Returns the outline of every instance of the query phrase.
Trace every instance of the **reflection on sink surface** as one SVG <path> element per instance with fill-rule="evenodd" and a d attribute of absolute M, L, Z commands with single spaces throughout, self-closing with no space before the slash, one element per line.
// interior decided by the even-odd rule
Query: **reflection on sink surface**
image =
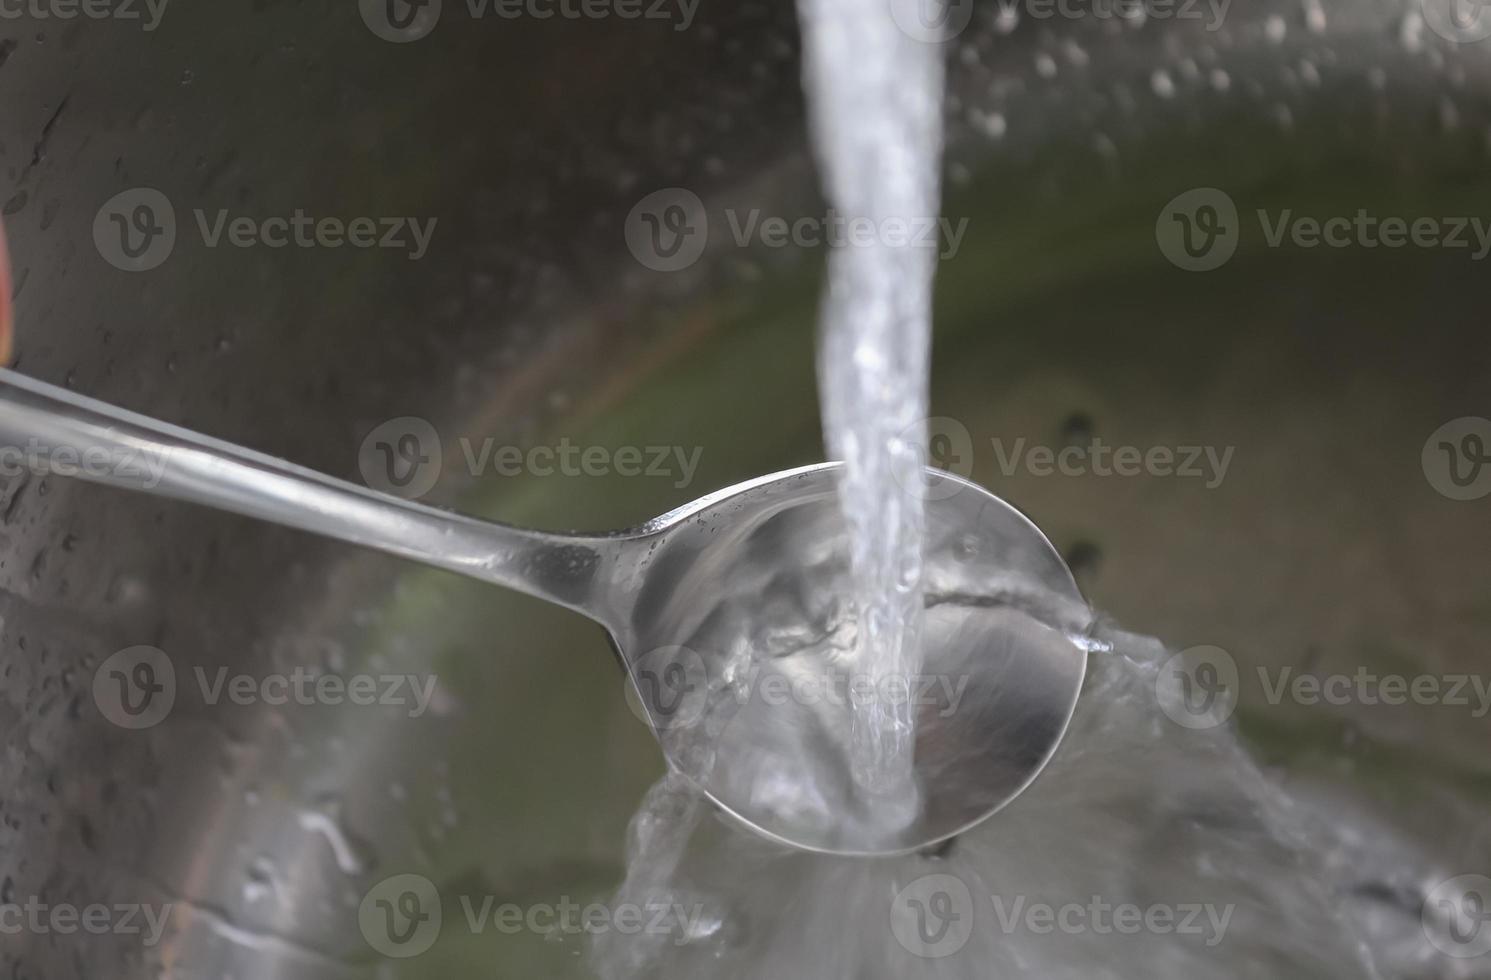
<path fill-rule="evenodd" d="M 1095 608 L 1173 651 L 1215 646 L 1238 666 L 1236 730 L 1268 780 L 1347 841 L 1315 854 L 1342 912 L 1383 949 L 1383 976 L 1481 977 L 1486 958 L 1423 954 L 1443 882 L 1487 870 L 1485 720 L 1463 706 L 1270 699 L 1278 677 L 1485 675 L 1486 501 L 1445 497 L 1423 465 L 1424 445 L 1446 422 L 1487 415 L 1486 277 L 1463 249 L 1269 246 L 1256 215 L 1485 216 L 1485 49 L 1443 39 L 1423 11 L 1388 5 L 1278 3 L 1231 10 L 1220 30 L 1154 17 L 1142 26 L 979 13 L 951 51 L 946 213 L 967 231 L 939 268 L 933 386 L 937 458 L 1025 510 L 1063 552 Z M 168 9 L 153 33 L 117 21 L 11 22 L 2 69 L 15 94 L 2 132 L 22 371 L 344 476 L 356 477 L 362 438 L 390 418 L 428 419 L 443 445 L 432 501 L 534 527 L 624 527 L 722 485 L 820 458 L 812 358 L 821 251 L 733 245 L 729 216 L 822 214 L 803 138 L 793 11 L 702 4 L 692 28 L 612 22 L 467 24 L 451 6 L 429 38 L 392 46 L 344 11 L 269 4 L 224 10 Z M 449 576 L 216 514 L 27 475 L 0 477 L 5 698 L 0 699 L 0 903 L 172 905 L 162 940 L 24 930 L 0 943 L 0 974 L 244 977 L 589 976 L 586 939 L 533 928 L 471 930 L 466 911 L 606 901 L 622 883 L 629 820 L 662 771 L 655 743 L 629 710 L 601 631 L 575 616 Z M 1154 806 L 1114 765 L 1089 792 L 1079 843 L 1128 828 L 1117 890 L 1139 904 L 1171 900 L 1221 833 L 1247 841 L 1258 815 L 1152 771 L 1166 805 Z M 227 206 L 233 213 L 438 216 L 426 258 L 381 251 L 208 248 L 192 229 Z M 293 673 L 433 675 L 430 707 L 207 703 L 197 676 Z M 625 249 L 624 220 L 647 192 L 677 185 L 696 191 L 716 233 L 697 264 L 675 275 L 646 269 Z M 157 186 L 176 206 L 176 249 L 152 273 L 127 274 L 99 258 L 91 232 L 97 205 L 134 186 Z M 179 685 L 170 718 L 147 730 L 121 730 L 96 710 L 92 675 L 115 652 L 144 643 L 168 654 Z M 1197 187 L 1224 191 L 1242 222 L 1236 252 L 1208 273 L 1178 269 L 1157 246 L 1155 225 L 1170 201 Z M 698 466 L 631 475 L 506 474 L 478 461 L 486 438 L 503 447 L 678 448 Z M 378 884 L 405 873 L 429 879 L 442 897 L 445 928 L 420 956 L 391 959 L 369 944 L 359 912 L 399 908 Z M 1098 444 L 1174 455 L 1176 472 L 1099 473 Z M 1042 880 L 1038 852 L 1001 854 L 999 823 L 967 847 Z M 1261 842 L 1226 859 L 1272 868 L 1288 862 Z M 1006 811 L 1019 827 L 1043 830 L 1035 797 Z M 1241 898 L 1264 923 L 1299 906 Z M 1322 943 L 1319 976 L 1351 959 Z M 697 848 L 729 848 L 706 819 Z M 1178 471 L 1190 448 L 1202 449 L 1194 478 Z M 790 892 L 785 864 L 764 866 Z"/>

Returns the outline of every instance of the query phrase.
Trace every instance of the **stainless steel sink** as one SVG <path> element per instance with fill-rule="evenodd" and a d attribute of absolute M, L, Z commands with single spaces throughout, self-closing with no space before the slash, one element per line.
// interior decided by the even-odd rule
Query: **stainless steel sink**
<path fill-rule="evenodd" d="M 336 474 L 378 479 L 377 440 L 417 417 L 438 433 L 440 465 L 424 499 L 515 522 L 582 529 L 626 526 L 720 485 L 820 458 L 811 356 L 823 249 L 735 242 L 742 216 L 824 215 L 803 132 L 796 26 L 791 4 L 702 3 L 690 19 L 482 17 L 448 2 L 428 35 L 393 43 L 374 33 L 353 4 L 265 3 L 166 6 L 152 30 L 123 16 L 63 18 L 55 7 L 0 21 L 5 222 L 15 266 L 20 371 Z M 1468 249 L 1270 246 L 1254 215 L 1491 217 L 1491 41 L 1450 41 L 1418 1 L 1232 4 L 1216 31 L 1205 17 L 1037 17 L 1030 4 L 980 3 L 950 48 L 951 127 L 945 213 L 967 231 L 938 274 L 933 453 L 1027 511 L 1067 555 L 1096 607 L 1176 647 L 1221 646 L 1241 665 L 1239 727 L 1261 758 L 1324 804 L 1397 835 L 1444 875 L 1488 871 L 1491 843 L 1472 818 L 1488 789 L 1487 718 L 1450 706 L 1270 703 L 1255 671 L 1485 672 L 1491 501 L 1446 496 L 1421 458 L 1429 436 L 1452 419 L 1491 415 L 1490 279 Z M 33 926 L 0 938 L 0 974 L 11 977 L 585 976 L 583 936 L 468 929 L 461 898 L 519 904 L 594 901 L 619 881 L 628 818 L 662 764 L 594 627 L 572 615 L 449 576 L 247 521 L 65 481 L 9 474 L 1 487 L 0 904 L 172 906 L 158 943 L 113 924 L 100 934 Z M 436 682 L 428 711 L 393 705 L 207 702 L 216 677 L 290 675 L 299 668 L 342 676 L 410 674 Z M 218 219 L 290 217 L 434 219 L 429 249 L 208 244 Z M 419 958 L 388 958 L 371 944 L 358 912 L 378 883 L 408 873 L 436 883 L 447 926 Z M 1155 234 L 1169 201 L 1194 188 L 1218 189 L 1237 207 L 1240 245 L 1219 269 L 1189 272 L 1168 259 Z M 137 730 L 111 721 L 94 690 L 100 664 L 138 645 L 165 652 L 178 687 L 167 717 Z M 676 272 L 651 269 L 626 243 L 639 201 L 669 187 L 696 194 L 710 233 L 697 261 Z M 119 269 L 94 229 L 108 201 L 141 186 L 160 191 L 174 211 L 175 245 L 154 269 Z M 1045 473 L 1027 451 L 1091 446 L 1231 450 L 1228 466 L 1189 474 Z M 491 446 L 601 448 L 609 475 L 565 475 L 524 455 L 513 476 L 480 451 Z M 640 450 L 642 474 L 617 474 L 623 446 Z"/>

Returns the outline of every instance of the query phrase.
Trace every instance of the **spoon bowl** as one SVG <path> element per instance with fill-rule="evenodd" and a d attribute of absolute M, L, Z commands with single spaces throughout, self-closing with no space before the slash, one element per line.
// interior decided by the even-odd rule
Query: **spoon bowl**
<path fill-rule="evenodd" d="M 1085 673 L 1086 608 L 1063 561 L 1042 533 L 1013 507 L 974 484 L 929 468 L 926 501 L 924 664 L 913 678 L 876 678 L 857 670 L 856 624 L 849 592 L 847 535 L 836 501 L 836 462 L 776 473 L 720 490 L 633 529 L 606 534 L 557 534 L 478 520 L 359 486 L 0 369 L 0 446 L 24 447 L 20 457 L 39 470 L 210 506 L 379 550 L 537 596 L 582 613 L 605 627 L 630 678 L 633 703 L 654 731 L 670 765 L 691 779 L 724 811 L 759 834 L 804 850 L 855 855 L 899 853 L 933 846 L 980 822 L 1019 794 L 1046 764 L 1066 729 Z M 846 748 L 853 698 L 913 697 L 918 721 L 915 748 L 916 800 L 864 799 L 851 778 Z"/>
<path fill-rule="evenodd" d="M 911 678 L 874 678 L 858 669 L 846 530 L 836 499 L 836 462 L 778 473 L 723 490 L 660 518 L 639 530 L 647 545 L 625 577 L 637 584 L 620 605 L 627 612 L 608 627 L 633 682 L 635 697 L 673 766 L 689 776 L 723 809 L 758 832 L 795 847 L 838 854 L 895 854 L 934 846 L 982 821 L 1019 794 L 1047 762 L 1067 727 L 1085 674 L 1086 654 L 1079 639 L 1088 613 L 1069 571 L 1047 538 L 1020 512 L 976 484 L 929 469 L 923 575 L 926 598 L 922 665 Z M 917 712 L 914 771 L 921 799 L 903 802 L 910 820 L 887 825 L 883 800 L 866 799 L 851 777 L 847 750 L 851 703 L 866 697 L 910 698 Z"/>

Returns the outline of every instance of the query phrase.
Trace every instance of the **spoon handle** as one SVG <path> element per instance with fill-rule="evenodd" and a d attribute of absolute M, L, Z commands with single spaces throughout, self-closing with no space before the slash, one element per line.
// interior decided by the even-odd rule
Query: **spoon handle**
<path fill-rule="evenodd" d="M 534 531 L 471 518 L 389 495 L 65 390 L 0 367 L 0 472 L 12 472 L 22 467 L 212 507 L 389 553 L 533 595 L 606 621 L 605 584 L 628 535 L 581 536 Z"/>

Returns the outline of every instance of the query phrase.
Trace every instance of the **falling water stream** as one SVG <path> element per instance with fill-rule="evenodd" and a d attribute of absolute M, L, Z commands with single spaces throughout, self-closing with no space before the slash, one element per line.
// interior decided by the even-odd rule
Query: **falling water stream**
<path fill-rule="evenodd" d="M 858 627 L 855 671 L 867 679 L 866 690 L 885 690 L 883 679 L 916 675 L 921 657 L 923 513 L 921 463 L 928 406 L 931 298 L 936 249 L 890 237 L 891 222 L 905 226 L 928 220 L 938 208 L 941 147 L 942 50 L 903 33 L 881 0 L 801 0 L 806 86 L 818 160 L 831 206 L 873 232 L 831 254 L 823 310 L 818 368 L 825 440 L 829 456 L 845 461 L 838 495 L 849 531 L 852 584 Z M 914 713 L 909 700 L 870 698 L 851 704 L 849 760 L 856 783 L 889 823 L 911 818 L 917 805 L 912 766 Z"/>

